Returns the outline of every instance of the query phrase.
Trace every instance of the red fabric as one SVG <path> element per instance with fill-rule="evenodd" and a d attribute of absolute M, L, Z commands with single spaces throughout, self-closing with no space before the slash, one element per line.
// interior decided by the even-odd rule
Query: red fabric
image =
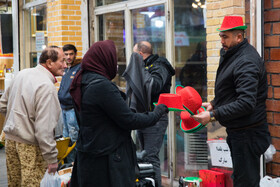
<path fill-rule="evenodd" d="M 206 111 L 205 108 L 201 107 L 196 111 L 197 112 L 193 114 L 198 114 L 202 112 Z"/>
<path fill-rule="evenodd" d="M 181 96 L 176 94 L 175 94 L 164 93 L 160 94 L 158 102 L 156 105 L 161 104 L 165 104 L 168 108 L 172 108 L 176 109 L 185 110 L 182 104 L 181 100 Z"/>
<path fill-rule="evenodd" d="M 200 95 L 199 94 L 193 87 L 188 86 L 179 90 L 176 94 L 180 95 L 182 99 L 182 104 L 190 110 L 191 112 L 196 113 L 196 111 L 200 108 L 202 104 L 202 100 Z"/>
<path fill-rule="evenodd" d="M 242 17 L 240 16 L 225 16 L 221 26 L 219 29 L 220 30 L 226 30 L 231 29 L 235 27 L 244 26 Z"/>
<path fill-rule="evenodd" d="M 198 126 L 200 123 L 196 121 L 191 117 L 189 112 L 185 111 L 181 112 L 180 116 L 182 121 L 181 124 L 181 128 L 186 131 L 190 130 Z"/>
<path fill-rule="evenodd" d="M 225 178 L 224 173 L 219 172 L 210 170 L 199 170 L 199 178 L 203 179 L 202 180 L 202 186 L 205 187 L 225 187 Z"/>
<path fill-rule="evenodd" d="M 111 80 L 116 76 L 117 70 L 117 59 L 116 48 L 114 42 L 110 40 L 106 40 L 104 41 L 100 41 L 93 44 L 84 56 L 81 65 L 81 69 L 76 75 L 72 82 L 70 89 L 70 94 L 72 97 L 76 106 L 78 111 L 80 111 L 81 99 L 81 85 L 82 75 L 84 71 L 89 71 L 97 73 Z"/>

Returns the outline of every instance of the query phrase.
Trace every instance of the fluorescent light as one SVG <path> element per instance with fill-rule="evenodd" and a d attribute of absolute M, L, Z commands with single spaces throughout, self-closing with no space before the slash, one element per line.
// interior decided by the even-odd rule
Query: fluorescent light
<path fill-rule="evenodd" d="M 155 13 L 156 12 L 152 12 L 146 11 L 148 12 L 140 12 L 140 14 L 148 15 L 150 19 Z"/>

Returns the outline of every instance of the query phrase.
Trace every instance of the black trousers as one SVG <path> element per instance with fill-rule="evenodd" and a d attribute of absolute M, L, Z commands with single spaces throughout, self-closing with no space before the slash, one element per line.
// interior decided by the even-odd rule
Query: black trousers
<path fill-rule="evenodd" d="M 150 163 L 154 165 L 153 166 L 155 171 L 155 179 L 156 187 L 161 187 L 161 172 L 159 155 L 160 149 L 162 145 L 164 137 L 168 124 L 168 117 L 169 116 L 165 115 L 157 122 L 157 124 L 151 127 L 145 128 L 146 129 L 137 130 L 137 136 L 140 142 L 142 150 L 146 150 L 147 152 L 147 156 L 143 160 Z"/>
<path fill-rule="evenodd" d="M 258 187 L 260 179 L 260 157 L 266 150 L 269 147 L 271 140 L 267 125 L 266 124 L 250 129 L 235 131 L 227 131 L 228 135 L 227 142 L 230 148 L 233 165 L 233 172 L 232 176 L 234 185 L 234 187 Z"/>

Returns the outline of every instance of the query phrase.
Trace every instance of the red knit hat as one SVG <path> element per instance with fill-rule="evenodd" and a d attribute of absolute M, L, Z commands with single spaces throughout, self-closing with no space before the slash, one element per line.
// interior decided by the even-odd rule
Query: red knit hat
<path fill-rule="evenodd" d="M 243 18 L 240 16 L 225 16 L 222 23 L 221 27 L 216 30 L 219 31 L 226 31 L 236 29 L 244 30 L 248 28 L 247 27 L 243 22 Z"/>
<path fill-rule="evenodd" d="M 159 104 L 164 104 L 168 107 L 169 111 L 183 111 L 187 110 L 183 107 L 181 99 L 181 96 L 176 94 L 175 94 L 164 93 L 160 94 L 159 98 L 158 103 L 153 103 L 156 107 Z"/>
<path fill-rule="evenodd" d="M 202 99 L 198 92 L 192 87 L 188 86 L 187 87 L 177 86 L 175 91 L 176 93 L 177 94 L 181 96 L 183 107 L 189 112 L 193 115 L 201 106 L 202 104 Z"/>

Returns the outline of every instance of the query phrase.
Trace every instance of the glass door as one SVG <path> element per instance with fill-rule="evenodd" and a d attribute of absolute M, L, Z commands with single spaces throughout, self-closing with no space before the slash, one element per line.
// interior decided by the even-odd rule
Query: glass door
<path fill-rule="evenodd" d="M 97 41 L 109 39 L 115 42 L 118 52 L 118 74 L 114 80 L 117 85 L 125 92 L 126 80 L 121 76 L 126 68 L 128 62 L 129 62 L 134 44 L 141 41 L 146 41 L 150 42 L 153 48 L 153 53 L 164 57 L 168 57 L 167 51 L 166 32 L 167 28 L 166 27 L 166 0 L 152 0 L 146 1 L 142 0 L 134 1 L 129 1 L 119 2 L 122 0 L 118 0 L 118 3 L 110 4 L 110 3 L 103 7 L 104 2 L 96 5 L 92 10 L 94 13 L 92 14 L 95 18 L 93 22 L 95 28 L 90 37 Z M 160 154 L 162 176 L 170 177 L 169 168 L 168 142 L 168 135 L 166 132 Z M 163 182 L 163 185 L 169 185 L 170 180 Z M 135 139 L 134 132 L 133 134 Z"/>
<path fill-rule="evenodd" d="M 205 0 L 174 0 L 174 37 L 175 59 L 175 66 L 176 72 L 175 83 L 176 85 L 189 86 L 193 87 L 199 93 L 202 98 L 203 102 L 207 102 L 207 78 L 206 55 L 206 41 L 205 12 Z M 208 169 L 208 149 L 206 141 L 207 141 L 207 127 L 195 133 L 188 134 L 183 132 L 180 127 L 180 112 L 175 112 L 175 129 L 176 137 L 175 135 L 176 149 L 176 172 L 175 177 L 178 178 L 181 176 L 187 177 L 198 177 L 198 171 L 201 169 Z"/>
<path fill-rule="evenodd" d="M 118 85 L 121 90 L 125 92 L 126 83 L 124 77 L 123 79 L 122 75 L 126 68 L 125 44 L 125 29 L 124 16 L 124 12 L 122 11 L 118 11 L 120 12 L 114 12 L 109 14 L 105 14 L 98 16 L 99 20 L 99 41 L 104 40 L 110 40 L 114 41 L 115 44 L 117 49 L 118 65 L 118 71 L 116 76 L 113 81 L 114 82 Z"/>
<path fill-rule="evenodd" d="M 134 44 L 140 41 L 149 41 L 152 45 L 154 54 L 158 54 L 160 56 L 166 56 L 165 43 L 165 14 L 164 5 L 159 5 L 155 6 L 147 7 L 132 10 L 133 30 L 133 42 Z"/>
<path fill-rule="evenodd" d="M 132 24 L 133 44 L 142 41 L 147 41 L 151 43 L 153 49 L 153 53 L 162 56 L 166 56 L 165 27 L 165 9 L 164 5 L 157 5 L 155 6 L 150 6 L 132 10 Z M 161 163 L 161 169 L 162 175 L 168 176 L 168 165 L 167 142 L 167 133 L 165 133 L 163 144 L 159 155 Z"/>
<path fill-rule="evenodd" d="M 22 18 L 20 24 L 21 24 L 23 29 L 20 30 L 20 34 L 23 42 L 21 44 L 21 49 L 25 49 L 21 51 L 21 56 L 20 54 L 21 62 L 20 66 L 22 70 L 23 69 L 37 66 L 41 53 L 46 46 L 48 45 L 47 26 L 47 4 L 44 2 L 34 5 L 30 2 L 23 5 L 23 7 Z"/>

